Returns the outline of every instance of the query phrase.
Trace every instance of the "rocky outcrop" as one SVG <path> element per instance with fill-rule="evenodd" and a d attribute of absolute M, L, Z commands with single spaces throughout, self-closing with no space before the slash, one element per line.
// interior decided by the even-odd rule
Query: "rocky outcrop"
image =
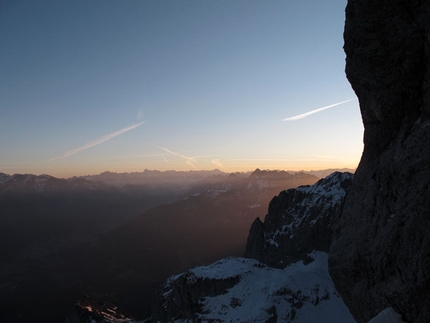
<path fill-rule="evenodd" d="M 113 300 L 106 296 L 94 295 L 87 295 L 76 303 L 72 312 L 66 319 L 64 323 L 138 323 L 122 309 L 117 306 Z"/>
<path fill-rule="evenodd" d="M 282 268 L 300 260 L 306 260 L 307 255 L 314 250 L 328 252 L 331 242 L 332 228 L 337 219 L 337 215 L 343 198 L 352 181 L 353 174 L 336 172 L 310 186 L 302 186 L 296 189 L 291 189 L 283 191 L 270 202 L 268 211 L 263 224 L 258 217 L 251 226 L 246 247 L 245 257 L 256 259 L 272 267 Z"/>
<path fill-rule="evenodd" d="M 191 270 L 183 274 L 173 276 L 165 282 L 156 295 L 152 311 L 152 322 L 170 322 L 176 320 L 189 320 L 196 322 L 199 316 L 204 313 L 202 299 L 208 297 L 226 294 L 228 290 L 238 283 L 240 279 L 240 275 L 208 276 L 196 275 L 195 271 Z"/>
<path fill-rule="evenodd" d="M 229 257 L 207 266 L 198 267 L 190 270 L 183 274 L 171 277 L 161 288 L 155 300 L 152 318 L 147 320 L 153 322 L 173 322 L 177 323 L 200 322 L 250 322 L 273 323 L 279 322 L 294 323 L 314 322 L 325 323 L 355 323 L 354 319 L 338 294 L 328 273 L 327 254 L 322 252 L 314 252 L 309 255 L 314 260 L 306 265 L 301 261 L 291 265 L 284 269 L 271 268 L 253 259 Z"/>
<path fill-rule="evenodd" d="M 152 322 L 298 322 L 355 322 L 337 293 L 328 272 L 327 255 L 331 241 L 332 227 L 337 222 L 339 212 L 345 193 L 352 181 L 353 174 L 336 172 L 314 184 L 284 191 L 271 200 L 264 224 L 257 218 L 251 227 L 246 248 L 246 258 L 226 258 L 208 266 L 194 268 L 184 273 L 170 278 L 160 289 L 155 297 L 152 312 Z"/>
<path fill-rule="evenodd" d="M 417 0 L 349 0 L 346 11 L 345 39 L 346 65 L 347 76 L 359 99 L 364 127 L 364 151 L 351 188 L 346 198 L 338 228 L 335 233 L 330 252 L 330 272 L 338 290 L 358 322 L 366 322 L 386 308 L 392 307 L 408 322 L 421 323 L 428 322 L 430 315 L 430 215 L 430 113 L 430 2 Z"/>

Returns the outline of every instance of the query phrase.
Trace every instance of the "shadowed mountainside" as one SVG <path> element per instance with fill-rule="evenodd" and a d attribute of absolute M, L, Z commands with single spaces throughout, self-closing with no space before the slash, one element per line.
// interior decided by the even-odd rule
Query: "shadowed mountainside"
<path fill-rule="evenodd" d="M 74 302 L 86 293 L 108 293 L 134 314 L 142 317 L 148 314 L 151 296 L 158 285 L 171 274 L 213 261 L 223 256 L 242 254 L 250 223 L 255 217 L 260 207 L 265 205 L 281 187 L 313 183 L 319 179 L 314 176 L 300 173 L 292 175 L 286 172 L 258 170 L 251 174 L 227 174 L 218 172 L 149 172 L 150 180 L 146 182 L 140 178 L 137 185 L 122 181 L 120 185 L 115 186 L 82 178 L 60 179 L 45 175 L 12 175 L 0 174 L 0 248 L 2 256 L 0 260 L 0 311 L 7 322 L 60 322 L 72 310 Z M 157 174 L 162 177 L 156 181 Z"/>

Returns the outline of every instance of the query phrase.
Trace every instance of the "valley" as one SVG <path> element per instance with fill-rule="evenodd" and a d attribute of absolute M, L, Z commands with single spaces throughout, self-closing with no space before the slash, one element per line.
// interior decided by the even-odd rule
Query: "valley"
<path fill-rule="evenodd" d="M 164 172 L 148 171 L 131 175 L 104 173 L 99 176 L 64 179 L 59 179 L 46 175 L 0 175 L 0 218 L 2 258 L 0 264 L 1 274 L 0 310 L 9 322 L 29 322 L 33 321 L 56 322 L 68 315 L 76 301 L 88 293 L 110 295 L 125 309 L 141 319 L 148 315 L 155 290 L 167 277 L 199 265 L 206 265 L 226 256 L 243 256 L 250 227 L 255 218 L 265 214 L 270 200 L 282 190 L 315 183 L 319 178 L 311 174 L 256 170 L 251 173 L 226 174 L 219 171 L 207 172 Z"/>

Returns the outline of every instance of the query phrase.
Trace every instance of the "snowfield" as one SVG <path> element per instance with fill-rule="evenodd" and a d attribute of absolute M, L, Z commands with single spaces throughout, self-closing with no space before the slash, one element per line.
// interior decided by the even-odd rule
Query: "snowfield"
<path fill-rule="evenodd" d="M 195 279 L 210 279 L 221 280 L 239 276 L 240 280 L 237 284 L 228 290 L 226 294 L 201 298 L 202 311 L 197 314 L 200 322 L 267 322 L 288 322 L 303 323 L 308 322 L 331 323 L 355 323 L 354 319 L 336 291 L 328 271 L 328 254 L 321 252 L 313 252 L 310 256 L 315 260 L 307 265 L 300 261 L 283 269 L 271 268 L 253 259 L 239 258 L 225 258 L 213 264 L 192 269 L 188 272 L 195 275 Z M 168 282 L 169 286 L 179 276 L 175 276 Z M 189 320 L 176 320 L 177 323 L 189 322 Z"/>

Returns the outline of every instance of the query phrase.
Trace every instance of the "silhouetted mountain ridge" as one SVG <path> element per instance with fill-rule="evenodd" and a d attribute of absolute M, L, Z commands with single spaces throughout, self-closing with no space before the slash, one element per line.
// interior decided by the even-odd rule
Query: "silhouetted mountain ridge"
<path fill-rule="evenodd" d="M 60 179 L 47 175 L 18 174 L 12 175 L 0 173 L 0 245 L 2 257 L 0 261 L 0 279 L 5 283 L 0 290 L 0 311 L 8 322 L 56 322 L 68 312 L 75 300 L 88 291 L 113 292 L 126 309 L 137 309 L 136 316 L 143 316 L 150 307 L 142 305 L 156 287 L 171 274 L 185 270 L 193 266 L 210 263 L 221 257 L 242 254 L 250 224 L 272 197 L 285 187 L 316 182 L 318 177 L 274 171 L 259 174 L 243 173 L 228 174 L 219 172 L 163 172 L 149 171 L 153 179 L 147 184 L 126 184 L 120 187 L 105 183 L 95 178 L 91 181 L 80 177 Z M 157 185 L 156 180 L 157 173 L 168 182 L 169 173 L 178 179 L 171 185 Z M 189 182 L 184 180 L 181 185 L 179 178 L 189 178 Z M 147 289 L 144 296 L 141 291 Z M 51 310 L 46 312 L 48 304 Z"/>

